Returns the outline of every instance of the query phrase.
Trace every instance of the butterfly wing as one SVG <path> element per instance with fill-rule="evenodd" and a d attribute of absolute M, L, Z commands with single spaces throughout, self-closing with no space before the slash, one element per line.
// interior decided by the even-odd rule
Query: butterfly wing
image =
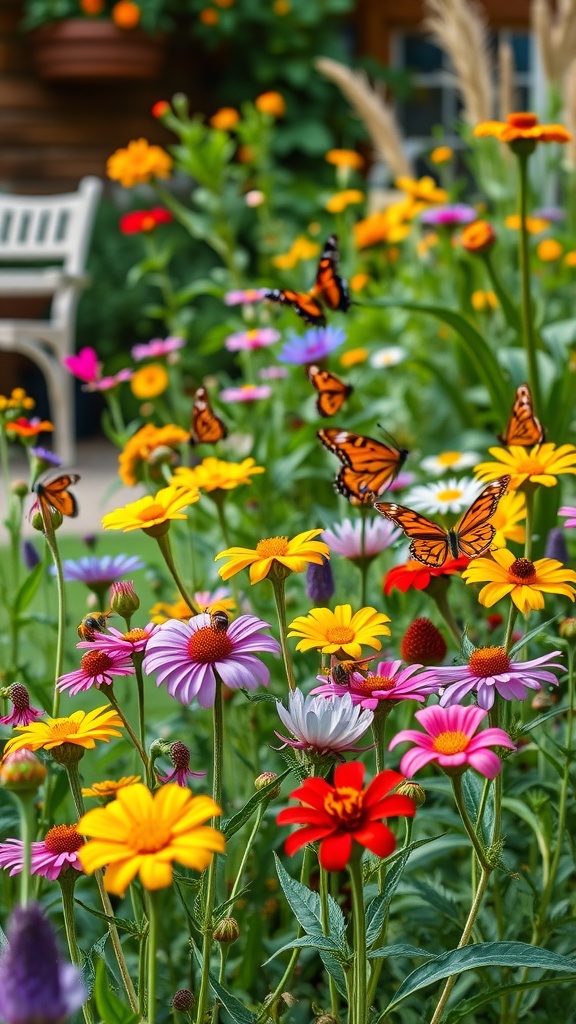
<path fill-rule="evenodd" d="M 338 241 L 336 235 L 331 235 L 326 242 L 318 266 L 315 285 L 312 294 L 318 297 L 330 310 L 347 312 L 350 304 L 350 300 L 346 281 L 337 272 L 339 260 Z"/>
<path fill-rule="evenodd" d="M 318 430 L 318 437 L 327 448 L 340 459 L 345 469 L 340 471 L 335 482 L 336 489 L 350 500 L 356 499 L 363 504 L 371 493 L 380 494 L 392 483 L 407 458 L 408 452 L 395 446 L 385 444 L 375 439 L 336 428 Z"/>
<path fill-rule="evenodd" d="M 227 430 L 223 422 L 213 411 L 210 405 L 206 389 L 202 387 L 196 390 L 192 411 L 191 440 L 193 444 L 203 443 L 214 444 L 227 436 Z"/>
<path fill-rule="evenodd" d="M 411 557 L 430 567 L 436 568 L 442 566 L 448 557 L 449 549 L 449 540 L 447 532 L 441 527 L 414 511 L 404 506 L 393 503 L 384 503 L 374 502 L 374 508 L 401 529 L 410 540 L 410 553 Z"/>
<path fill-rule="evenodd" d="M 319 394 L 315 405 L 320 416 L 328 417 L 336 414 L 353 391 L 353 387 L 326 370 L 322 370 L 316 365 L 308 365 L 307 370 L 308 379 Z"/>
<path fill-rule="evenodd" d="M 307 323 L 313 326 L 324 326 L 326 322 L 322 306 L 312 294 L 294 291 L 289 289 L 274 289 L 265 292 L 264 298 L 276 303 L 289 306 Z"/>
<path fill-rule="evenodd" d="M 80 479 L 79 475 L 70 473 L 61 473 L 50 470 L 39 477 L 34 485 L 33 490 L 39 501 L 47 511 L 51 508 L 59 512 L 64 516 L 75 517 L 80 513 L 76 497 L 67 489 Z"/>
<path fill-rule="evenodd" d="M 506 430 L 505 435 L 499 435 L 499 440 L 507 446 L 511 445 L 529 447 L 543 442 L 545 435 L 539 420 L 534 416 L 531 394 L 528 386 L 524 384 L 518 387 Z"/>
<path fill-rule="evenodd" d="M 474 558 L 484 554 L 490 547 L 496 531 L 490 520 L 496 511 L 499 502 L 505 493 L 510 482 L 510 476 L 504 476 L 487 485 L 464 514 L 458 523 L 453 532 L 456 537 L 459 550 L 467 557 Z"/>

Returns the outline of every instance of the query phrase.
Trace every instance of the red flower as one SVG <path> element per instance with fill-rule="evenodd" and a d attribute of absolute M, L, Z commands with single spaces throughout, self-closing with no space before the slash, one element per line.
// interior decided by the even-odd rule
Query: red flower
<path fill-rule="evenodd" d="M 323 869 L 333 871 L 342 870 L 349 861 L 355 841 L 380 857 L 390 856 L 396 845 L 395 837 L 382 820 L 398 815 L 411 816 L 415 815 L 416 805 L 410 798 L 400 795 L 386 795 L 405 779 L 401 774 L 388 770 L 378 773 L 366 789 L 362 788 L 365 766 L 357 761 L 336 766 L 333 786 L 321 778 L 309 778 L 289 796 L 300 801 L 302 806 L 282 810 L 277 817 L 278 824 L 301 824 L 305 827 L 293 833 L 287 840 L 285 846 L 286 853 L 291 856 L 307 843 L 320 841 L 319 860 Z"/>
<path fill-rule="evenodd" d="M 5 431 L 14 433 L 23 438 L 35 437 L 41 433 L 55 430 L 53 424 L 48 421 L 37 418 L 30 420 L 23 417 L 17 419 L 6 423 Z"/>
<path fill-rule="evenodd" d="M 159 207 L 150 210 L 142 211 L 133 211 L 123 216 L 120 221 L 120 230 L 125 234 L 129 234 L 153 231 L 159 224 L 168 223 L 173 220 L 173 215 L 166 209 Z"/>
<path fill-rule="evenodd" d="M 152 116 L 158 119 L 162 118 L 163 116 L 171 110 L 170 104 L 165 100 L 158 100 L 153 104 L 151 108 L 151 112 Z"/>
<path fill-rule="evenodd" d="M 389 595 L 392 589 L 396 588 L 404 593 L 411 588 L 418 590 L 425 590 L 429 585 L 432 578 L 447 575 L 452 575 L 458 573 L 467 567 L 470 560 L 466 557 L 460 556 L 455 559 L 448 559 L 442 566 L 435 568 L 426 566 L 415 560 L 411 560 L 406 563 L 392 568 L 385 576 L 383 589 L 385 594 Z"/>

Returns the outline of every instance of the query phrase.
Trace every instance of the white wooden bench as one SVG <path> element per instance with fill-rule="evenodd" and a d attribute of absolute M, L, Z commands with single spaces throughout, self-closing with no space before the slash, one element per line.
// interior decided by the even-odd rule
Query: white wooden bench
<path fill-rule="evenodd" d="M 0 350 L 21 352 L 42 370 L 46 380 L 51 418 L 55 427 L 55 448 L 65 462 L 73 461 L 75 446 L 74 417 L 74 378 L 62 365 L 62 357 L 74 353 L 76 311 L 80 291 L 89 282 L 84 270 L 95 212 L 103 184 L 96 176 L 81 179 L 77 193 L 50 196 L 29 196 L 0 194 L 0 298 L 20 299 L 44 297 L 51 299 L 49 316 L 45 319 L 0 319 Z"/>

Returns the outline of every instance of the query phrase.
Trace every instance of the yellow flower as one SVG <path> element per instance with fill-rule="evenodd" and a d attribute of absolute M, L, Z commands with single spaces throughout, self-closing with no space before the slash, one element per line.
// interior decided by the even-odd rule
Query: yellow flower
<path fill-rule="evenodd" d="M 268 114 L 275 117 L 283 117 L 286 111 L 286 105 L 283 96 L 279 93 L 275 91 L 269 91 L 259 95 L 255 100 L 254 104 L 257 110 L 262 113 Z"/>
<path fill-rule="evenodd" d="M 526 514 L 525 497 L 523 493 L 510 491 L 503 496 L 498 503 L 496 511 L 490 519 L 490 523 L 496 531 L 492 543 L 493 548 L 504 548 L 507 540 L 523 544 L 525 540 L 525 526 L 519 525 L 525 518 Z"/>
<path fill-rule="evenodd" d="M 354 659 L 361 657 L 362 644 L 380 650 L 382 645 L 377 636 L 390 635 L 390 631 L 385 624 L 390 621 L 389 617 L 370 606 L 364 607 L 353 614 L 349 604 L 335 606 L 334 612 L 327 608 L 313 608 L 307 616 L 298 616 L 289 626 L 289 637 L 298 636 L 303 638 L 296 646 L 297 650 L 307 651 L 316 647 L 324 654 L 343 652 L 344 656 Z"/>
<path fill-rule="evenodd" d="M 488 291 L 476 290 L 471 295 L 470 299 L 472 307 L 477 311 L 484 311 L 488 309 L 496 309 L 499 303 L 497 297 L 493 291 Z"/>
<path fill-rule="evenodd" d="M 97 797 L 102 798 L 115 797 L 119 790 L 137 783 L 141 781 L 141 776 L 132 776 L 121 777 L 119 780 L 108 780 L 94 783 L 92 787 L 86 788 L 82 788 L 81 792 L 84 797 Z"/>
<path fill-rule="evenodd" d="M 576 250 L 572 250 L 567 252 L 564 258 L 564 265 L 571 268 L 576 268 Z"/>
<path fill-rule="evenodd" d="M 537 234 L 550 228 L 550 222 L 543 218 L 527 216 L 525 222 L 527 232 L 531 234 Z M 514 214 L 506 217 L 504 221 L 505 226 L 513 230 L 520 230 L 521 224 L 521 219 L 519 214 Z"/>
<path fill-rule="evenodd" d="M 552 442 L 534 446 L 531 450 L 518 446 L 511 446 L 507 448 L 493 447 L 488 450 L 498 462 L 484 462 L 475 467 L 476 474 L 481 481 L 488 482 L 498 478 L 505 474 L 511 475 L 510 488 L 515 491 L 526 481 L 548 487 L 556 486 L 558 475 L 567 473 L 576 474 L 576 448 L 570 444 L 561 445 L 558 449 Z"/>
<path fill-rule="evenodd" d="M 158 145 L 150 145 L 146 139 L 141 138 L 129 142 L 127 147 L 116 150 L 108 159 L 106 167 L 107 174 L 112 180 L 117 180 L 125 187 L 131 187 L 138 184 L 147 184 L 154 177 L 165 178 L 169 177 L 173 164 L 173 158 Z"/>
<path fill-rule="evenodd" d="M 195 599 L 193 609 L 181 598 L 172 604 L 161 602 L 155 603 L 150 611 L 150 618 L 152 622 L 160 624 L 171 619 L 176 619 L 180 621 L 186 621 L 196 614 L 207 611 L 213 612 L 223 611 L 230 615 L 235 609 L 236 605 L 232 598 L 222 598 L 218 600 L 211 600 L 207 603 L 200 603 L 197 599 L 198 595 L 195 595 Z"/>
<path fill-rule="evenodd" d="M 49 718 L 31 723 L 26 726 L 15 726 L 15 730 L 21 734 L 9 740 L 4 748 L 3 757 L 20 749 L 28 749 L 34 751 L 41 749 L 51 750 L 65 744 L 72 744 L 87 749 L 94 749 L 96 740 L 108 742 L 110 737 L 123 735 L 118 730 L 124 723 L 115 711 L 108 705 L 86 712 L 79 710 L 64 718 Z"/>
<path fill-rule="evenodd" d="M 172 423 L 158 429 L 152 424 L 146 424 L 129 439 L 125 446 L 124 450 L 119 456 L 119 474 L 123 482 L 128 486 L 134 486 L 139 480 L 140 463 L 151 465 L 157 448 L 173 449 L 178 445 L 188 442 L 190 437 L 189 432 Z"/>
<path fill-rule="evenodd" d="M 120 529 L 126 532 L 138 529 L 149 531 L 155 536 L 165 532 L 171 520 L 186 520 L 186 516 L 181 509 L 198 501 L 199 497 L 198 491 L 185 487 L 169 486 L 162 489 L 154 496 L 147 495 L 136 501 L 105 515 L 102 520 L 102 526 L 106 529 Z M 166 529 L 158 530 L 158 527 L 165 527 Z"/>
<path fill-rule="evenodd" d="M 364 193 L 356 189 L 345 189 L 335 194 L 328 199 L 325 205 L 327 211 L 333 213 L 338 213 L 342 212 L 350 205 L 362 203 L 364 200 Z"/>
<path fill-rule="evenodd" d="M 489 581 L 479 594 L 479 602 L 486 607 L 491 607 L 508 594 L 518 609 L 525 615 L 530 609 L 537 610 L 544 608 L 543 593 L 561 594 L 574 601 L 576 591 L 568 584 L 576 582 L 576 572 L 565 568 L 562 563 L 554 559 L 544 558 L 532 562 L 525 558 L 515 558 L 513 553 L 505 549 L 493 551 L 492 557 L 474 558 L 462 575 L 467 583 L 473 583 Z"/>
<path fill-rule="evenodd" d="M 438 244 L 439 240 L 439 235 L 435 232 L 427 232 L 417 243 L 417 253 L 421 258 L 425 256 L 430 248 L 432 248 Z"/>
<path fill-rule="evenodd" d="M 173 876 L 172 862 L 176 861 L 186 867 L 202 872 L 211 863 L 214 852 L 224 853 L 226 839 L 219 831 L 203 824 L 212 816 L 222 814 L 218 806 L 208 795 L 192 796 L 190 791 L 174 783 L 168 783 L 152 794 L 142 783 L 121 790 L 115 800 L 104 807 L 91 810 L 81 817 L 76 828 L 90 840 L 77 852 L 83 868 L 88 875 L 106 864 L 105 889 L 121 896 L 138 873 L 144 889 L 155 890 L 169 886 Z"/>
<path fill-rule="evenodd" d="M 240 463 L 233 463 L 210 456 L 205 458 L 199 465 L 192 468 L 180 467 L 175 470 L 172 481 L 175 485 L 195 488 L 205 492 L 211 492 L 217 490 L 232 490 L 239 486 L 252 483 L 252 476 L 264 473 L 265 468 L 255 465 L 254 458 L 246 458 Z"/>
<path fill-rule="evenodd" d="M 424 176 L 417 180 L 407 177 L 400 177 L 395 181 L 396 186 L 413 199 L 428 204 L 443 203 L 447 202 L 449 197 L 447 192 L 443 189 L 439 188 L 433 178 L 429 176 Z"/>
<path fill-rule="evenodd" d="M 292 269 L 301 261 L 313 258 L 319 255 L 320 251 L 320 247 L 317 242 L 313 242 L 300 235 L 293 243 L 287 253 L 278 255 L 272 258 L 271 263 L 279 269 Z"/>
<path fill-rule="evenodd" d="M 496 235 L 492 226 L 489 222 L 482 220 L 477 220 L 464 228 L 461 233 L 460 238 L 460 243 L 467 252 L 472 253 L 481 253 L 492 247 L 496 240 Z"/>
<path fill-rule="evenodd" d="M 572 135 L 562 126 L 557 124 L 547 125 L 540 125 L 535 114 L 528 112 L 518 112 L 509 114 L 505 122 L 497 121 L 487 121 L 479 123 L 474 129 L 473 134 L 478 137 L 492 136 L 506 143 L 529 142 L 556 142 L 565 143 L 570 141 Z"/>
<path fill-rule="evenodd" d="M 286 0 L 274 0 L 272 7 L 274 13 L 278 16 L 284 16 L 290 13 L 291 8 L 291 4 Z"/>
<path fill-rule="evenodd" d="M 219 553 L 214 559 L 229 558 L 229 562 L 219 568 L 218 572 L 222 579 L 226 580 L 245 568 L 250 566 L 250 580 L 252 585 L 278 572 L 278 565 L 285 568 L 280 570 L 280 575 L 284 577 L 292 572 L 299 573 L 304 571 L 309 563 L 320 564 L 330 556 L 328 544 L 313 539 L 322 534 L 322 528 L 301 533 L 290 540 L 286 537 L 279 537 L 264 539 L 258 542 L 255 549 L 233 547 Z"/>
<path fill-rule="evenodd" d="M 558 260 L 563 254 L 563 247 L 556 239 L 545 239 L 540 241 L 536 249 L 536 252 L 539 259 L 544 262 L 550 262 Z"/>
<path fill-rule="evenodd" d="M 358 272 L 352 276 L 349 282 L 350 289 L 353 291 L 361 291 L 367 285 L 370 280 L 370 276 L 367 274 L 362 272 Z"/>
<path fill-rule="evenodd" d="M 169 376 L 165 367 L 158 363 L 150 363 L 136 370 L 130 382 L 131 389 L 136 398 L 142 400 L 151 399 L 159 396 L 167 389 L 169 382 Z"/>
<path fill-rule="evenodd" d="M 240 119 L 240 115 L 235 108 L 227 107 L 223 107 L 216 111 L 209 121 L 210 125 L 215 129 L 229 131 L 237 125 Z"/>
<path fill-rule="evenodd" d="M 395 243 L 401 241 L 409 234 L 410 228 L 408 224 L 398 222 L 396 215 L 389 209 L 372 214 L 355 224 L 354 231 L 357 249 L 362 249 L 383 242 Z"/>
<path fill-rule="evenodd" d="M 347 169 L 361 169 L 364 165 L 364 159 L 360 154 L 355 151 L 344 149 L 332 149 L 325 154 L 325 158 L 327 162 L 337 167 Z"/>
<path fill-rule="evenodd" d="M 438 146 L 430 154 L 430 160 L 436 164 L 441 164 L 449 162 L 453 158 L 454 154 L 453 150 L 447 146 Z"/>
<path fill-rule="evenodd" d="M 348 368 L 363 363 L 368 359 L 369 353 L 367 349 L 360 347 L 349 350 L 341 355 L 340 360 L 340 365 L 345 368 Z"/>

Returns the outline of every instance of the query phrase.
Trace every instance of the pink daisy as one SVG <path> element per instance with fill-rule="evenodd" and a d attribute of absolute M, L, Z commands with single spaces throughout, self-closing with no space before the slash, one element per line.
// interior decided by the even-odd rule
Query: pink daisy
<path fill-rule="evenodd" d="M 528 690 L 540 690 L 542 684 L 558 685 L 558 678 L 549 669 L 565 670 L 565 666 L 552 660 L 561 655 L 561 651 L 554 651 L 532 660 L 514 662 L 502 647 L 491 646 L 474 649 L 466 664 L 453 666 L 429 668 L 423 675 L 436 684 L 437 689 L 445 687 L 439 704 L 446 706 L 457 704 L 468 694 L 475 691 L 480 709 L 491 710 L 497 691 L 504 700 L 525 700 Z"/>
<path fill-rule="evenodd" d="M 69 690 L 72 695 L 89 689 L 94 685 L 98 687 L 111 684 L 114 677 L 133 675 L 135 671 L 131 656 L 131 651 L 124 650 L 114 653 L 96 648 L 94 643 L 86 642 L 77 646 L 87 646 L 91 649 L 82 657 L 79 669 L 61 676 L 57 683 L 57 687 L 60 691 Z"/>
<path fill-rule="evenodd" d="M 150 358 L 156 358 L 171 354 L 176 351 L 185 346 L 186 340 L 180 337 L 169 337 L 165 339 L 152 339 L 149 343 L 138 344 L 132 347 L 131 354 L 134 360 L 138 362 Z"/>
<path fill-rule="evenodd" d="M 281 336 L 280 332 L 274 328 L 266 327 L 261 327 L 235 333 L 226 337 L 225 342 L 225 347 L 230 351 L 238 351 L 253 350 L 269 346 L 280 340 Z"/>
<path fill-rule="evenodd" d="M 0 724 L 16 726 L 26 726 L 35 721 L 46 713 L 43 711 L 35 708 L 30 705 L 29 693 L 27 689 L 22 683 L 14 683 L 9 687 L 8 696 L 13 705 L 13 709 L 10 714 L 0 718 Z"/>
<path fill-rule="evenodd" d="M 399 530 L 388 520 L 381 518 L 366 521 L 364 533 L 364 551 L 362 551 L 362 520 L 358 519 L 353 522 L 347 519 L 322 532 L 321 539 L 328 544 L 331 550 L 351 560 L 359 560 L 363 558 L 374 558 L 381 552 L 391 546 L 401 535 Z"/>
<path fill-rule="evenodd" d="M 54 825 L 47 833 L 44 840 L 31 843 L 31 873 L 42 876 L 51 881 L 55 881 L 66 867 L 73 868 L 79 872 L 83 871 L 77 853 L 84 841 L 74 825 Z M 0 868 L 9 869 L 11 876 L 22 872 L 24 860 L 24 843 L 18 839 L 7 839 L 4 843 L 0 843 Z"/>
<path fill-rule="evenodd" d="M 358 672 L 354 672 L 349 675 L 347 683 L 337 683 L 331 676 L 328 682 L 325 677 L 317 677 L 323 684 L 310 692 L 328 697 L 335 695 L 342 696 L 349 693 L 355 706 L 359 704 L 364 708 L 374 710 L 384 701 L 416 700 L 422 702 L 432 693 L 437 693 L 440 685 L 428 677 L 428 673 L 424 672 L 420 677 L 412 678 L 423 666 L 418 664 L 411 665 L 401 669 L 401 661 L 379 662 L 375 672 L 368 672 L 365 676 Z"/>
<path fill-rule="evenodd" d="M 278 366 L 270 366 L 261 368 L 258 372 L 258 376 L 263 380 L 272 380 L 283 379 L 288 376 L 288 371 L 286 367 Z"/>
<path fill-rule="evenodd" d="M 258 385 L 246 384 L 239 387 L 234 387 L 223 389 L 220 393 L 219 397 L 222 402 L 250 402 L 269 398 L 273 392 L 269 385 Z"/>
<path fill-rule="evenodd" d="M 564 506 L 559 509 L 558 515 L 568 517 L 564 525 L 565 528 L 571 528 L 576 527 L 576 506 Z"/>
<path fill-rule="evenodd" d="M 83 386 L 82 390 L 91 391 L 108 391 L 132 379 L 133 375 L 133 371 L 128 368 L 124 368 L 114 375 L 102 377 Z"/>
<path fill-rule="evenodd" d="M 253 289 L 243 290 L 235 290 L 228 292 L 224 295 L 224 302 L 227 306 L 231 306 L 241 304 L 252 304 L 261 300 L 265 297 L 267 289 L 263 288 Z"/>
<path fill-rule="evenodd" d="M 501 771 L 501 762 L 498 756 L 488 749 L 491 745 L 516 749 L 510 738 L 504 730 L 497 728 L 489 728 L 473 736 L 488 712 L 478 707 L 454 705 L 447 708 L 432 706 L 416 712 L 415 717 L 427 732 L 409 729 L 400 731 L 389 744 L 389 750 L 406 741 L 415 743 L 416 747 L 403 755 L 400 765 L 401 772 L 410 777 L 430 762 L 436 761 L 440 767 L 453 774 L 459 774 L 469 766 L 475 769 L 487 778 L 493 778 Z"/>
<path fill-rule="evenodd" d="M 85 648 L 103 651 L 112 656 L 120 657 L 123 655 L 144 652 L 150 638 L 157 629 L 157 624 L 149 623 L 145 628 L 133 628 L 126 632 L 122 632 L 111 626 L 107 626 L 107 632 L 95 632 L 93 640 L 80 642 L 76 646 L 80 649 Z"/>
<path fill-rule="evenodd" d="M 195 696 L 202 707 L 207 708 L 214 706 L 216 687 L 216 672 L 227 687 L 234 689 L 245 688 L 252 690 L 261 685 L 268 685 L 270 672 L 267 667 L 254 655 L 255 651 L 277 653 L 281 650 L 278 642 L 261 631 L 271 629 L 269 624 L 251 615 L 241 615 L 225 629 L 213 627 L 209 613 L 202 613 L 183 623 L 173 619 L 161 624 L 149 641 L 144 662 L 144 669 L 147 674 L 157 673 L 156 685 L 165 685 L 171 695 L 184 704 L 190 704 Z"/>

